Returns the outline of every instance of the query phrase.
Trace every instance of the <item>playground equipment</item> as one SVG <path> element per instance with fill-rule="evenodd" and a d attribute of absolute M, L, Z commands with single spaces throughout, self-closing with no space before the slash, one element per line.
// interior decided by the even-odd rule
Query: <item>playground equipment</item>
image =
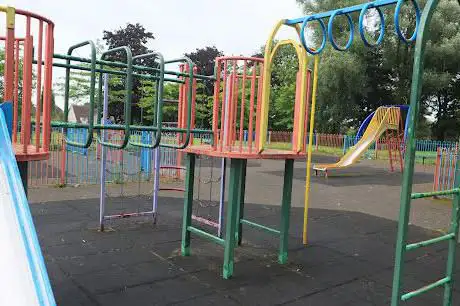
<path fill-rule="evenodd" d="M 453 189 L 455 185 L 456 174 L 458 170 L 457 168 L 458 154 L 458 146 L 454 148 L 447 148 L 439 147 L 437 151 L 435 169 L 434 176 L 433 191 L 436 192 L 444 191 L 448 191 Z M 452 197 L 452 194 L 448 194 L 446 195 L 437 195 L 437 197 L 447 196 L 448 197 Z"/>
<path fill-rule="evenodd" d="M 11 104 L 7 103 L 0 105 L 0 199 L 2 210 L 0 217 L 0 241 L 3 245 L 0 266 L 3 272 L 0 283 L 4 291 L 0 298 L 0 305 L 21 305 L 25 306 L 36 305 L 56 305 L 54 298 L 36 233 L 24 189 L 16 162 L 10 139 L 12 119 Z M 4 109 L 6 114 L 5 118 Z"/>
<path fill-rule="evenodd" d="M 12 139 L 12 143 L 19 169 L 23 178 L 27 177 L 28 161 L 35 160 L 46 160 L 49 154 L 50 128 L 53 44 L 54 23 L 48 19 L 33 13 L 11 7 L 1 7 L 0 10 L 6 14 L 6 37 L 1 39 L 5 41 L 4 90 L 3 102 L 13 103 Z M 17 32 L 16 23 L 20 22 L 25 29 L 22 38 Z M 35 133 L 31 134 L 31 120 L 34 114 L 35 122 Z M 37 55 L 38 63 L 34 72 L 33 65 L 33 54 Z M 22 50 L 23 55 L 22 62 L 22 76 L 19 67 L 20 62 L 19 54 Z M 31 85 L 34 77 L 36 82 L 36 89 Z M 27 191 L 27 181 L 23 180 L 25 190 Z M 22 101 L 18 101 L 21 88 Z M 33 37 L 31 33 L 38 33 L 38 37 Z M 35 107 L 33 107 L 32 100 L 35 96 Z"/>
<path fill-rule="evenodd" d="M 386 145 L 388 150 L 391 169 L 393 171 L 394 168 L 393 161 L 395 157 L 399 157 L 401 169 L 402 171 L 402 159 L 401 148 L 403 144 L 399 136 L 400 124 L 402 117 L 400 107 L 379 107 L 373 114 L 368 123 L 366 119 L 363 125 L 367 125 L 364 132 L 359 131 L 358 134 L 363 133 L 358 142 L 352 147 L 346 153 L 337 163 L 331 164 L 322 164 L 314 165 L 313 168 L 316 172 L 323 171 L 327 177 L 328 170 L 335 169 L 342 169 L 350 166 L 358 162 L 361 156 L 368 150 L 371 145 L 380 139 L 382 135 L 386 132 Z M 394 151 L 398 155 L 394 157 Z"/>
<path fill-rule="evenodd" d="M 27 258 L 13 258 L 22 264 L 26 263 L 30 270 L 18 275 L 22 286 L 27 286 L 27 276 L 36 281 L 41 277 L 43 283 L 34 290 L 19 287 L 21 298 L 27 293 L 35 294 L 36 300 L 23 302 L 27 305 L 55 305 L 53 299 L 26 204 L 24 191 L 18 181 L 18 170 L 13 166 L 11 149 L 6 132 L 9 127 L 12 132 L 12 142 L 25 190 L 27 161 L 44 159 L 48 154 L 51 125 L 64 129 L 66 135 L 69 128 L 87 129 L 87 138 L 84 142 L 66 141 L 73 146 L 86 148 L 91 145 L 96 131 L 102 146 L 121 149 L 129 145 L 151 148 L 162 146 L 183 149 L 187 154 L 186 191 L 184 209 L 182 255 L 190 254 L 190 233 L 197 234 L 224 246 L 224 278 L 230 278 L 233 273 L 233 253 L 236 242 L 241 243 L 243 223 L 279 235 L 280 239 L 279 261 L 285 264 L 287 257 L 287 244 L 294 159 L 306 157 L 305 130 L 310 116 L 304 219 L 304 244 L 307 240 L 308 203 L 311 173 L 311 159 L 319 57 L 329 40 L 334 50 L 345 51 L 351 47 L 354 37 L 353 12 L 360 12 L 358 29 L 365 46 L 374 47 L 382 43 L 385 29 L 385 17 L 381 7 L 396 5 L 394 24 L 399 38 L 406 43 L 416 42 L 406 144 L 405 161 L 398 228 L 392 302 L 394 306 L 434 288 L 445 287 L 444 305 L 452 305 L 453 275 L 459 226 L 460 178 L 457 172 L 453 189 L 424 193 L 412 193 L 415 152 L 415 133 L 422 88 L 423 61 L 428 37 L 428 28 L 439 0 L 428 0 L 422 12 L 416 0 L 409 2 L 415 7 L 416 27 L 412 37 L 406 37 L 400 25 L 400 15 L 404 0 L 379 0 L 350 7 L 278 22 L 268 40 L 264 58 L 227 57 L 217 58 L 215 78 L 195 74 L 192 62 L 187 58 L 165 61 L 159 52 L 133 57 L 128 47 L 121 47 L 105 51 L 97 61 L 94 43 L 88 41 L 72 46 L 66 55 L 54 55 L 55 59 L 65 60 L 65 63 L 53 63 L 53 22 L 37 15 L 8 7 L 0 8 L 7 16 L 7 34 L 5 40 L 5 75 L 4 104 L 14 103 L 12 120 L 5 126 L 0 114 L 1 131 L 0 140 L 3 149 L 0 154 L 1 165 L 9 172 L 1 177 L 6 181 L 15 180 L 15 184 L 7 185 L 16 192 L 1 193 L 8 204 L 20 204 L 22 211 L 14 211 L 5 223 L 8 230 L 19 229 L 18 224 L 11 224 L 11 220 L 23 218 L 28 236 L 17 239 L 34 243 L 29 245 L 19 244 L 30 251 Z M 195 160 L 199 154 L 230 159 L 230 179 L 225 238 L 216 237 L 191 225 Z M 272 149 L 266 146 L 269 106 L 271 65 L 277 50 L 282 45 L 293 45 L 299 58 L 298 89 L 295 101 L 294 135 L 290 150 Z M 243 218 L 246 168 L 247 159 L 285 159 L 285 170 L 282 205 L 281 230 L 272 229 Z M 407 243 L 407 237 L 411 200 L 453 194 L 453 214 L 449 232 L 439 237 L 415 243 Z M 449 248 L 445 277 L 419 289 L 404 293 L 402 277 L 406 252 L 430 245 L 448 240 Z M 99 74 L 99 87 L 102 92 L 102 73 L 126 77 L 123 124 L 108 125 L 102 122 L 102 107 L 98 108 L 97 123 L 94 122 L 96 72 Z M 90 107 L 89 123 L 68 123 L 69 87 L 70 69 L 89 71 L 91 76 Z M 155 120 L 152 126 L 135 125 L 131 123 L 131 89 L 133 76 L 154 81 L 156 91 Z M 193 82 L 198 79 L 215 81 L 215 88 L 212 131 L 193 128 Z M 185 115 L 180 118 L 181 127 L 163 127 L 162 108 L 164 104 L 162 90 L 165 80 L 186 85 L 182 92 L 186 99 L 182 107 Z M 66 68 L 65 122 L 50 123 L 52 66 Z M 351 34 L 346 46 L 339 46 L 333 36 L 334 19 L 342 15 L 348 19 Z M 365 33 L 366 11 L 376 9 L 381 22 L 380 34 L 375 43 L 370 42 Z M 305 29 L 311 21 L 318 21 L 324 37 L 319 48 L 315 49 L 307 46 Z M 303 48 L 293 40 L 283 40 L 274 45 L 273 39 L 282 25 L 293 27 L 299 35 Z M 35 119 L 36 132 L 33 138 L 31 131 L 33 63 L 38 66 Z M 21 45 L 23 52 L 23 98 L 19 108 L 18 93 L 18 58 Z M 309 115 L 309 70 L 307 53 L 315 56 L 312 91 L 311 111 Z M 108 142 L 100 132 L 107 130 L 123 131 L 123 141 L 118 144 Z M 154 134 L 151 143 L 147 144 L 131 139 L 131 131 L 148 131 Z M 24 16 L 26 22 L 24 38 L 15 38 L 15 24 L 16 16 Z M 208 145 L 193 145 L 193 134 L 211 134 L 214 141 Z M 179 133 L 178 142 L 171 145 L 161 141 L 162 132 Z M 73 51 L 85 46 L 91 48 L 91 57 L 87 59 L 73 56 Z M 149 57 L 156 61 L 152 67 L 134 65 L 133 60 Z M 117 52 L 124 52 L 125 62 L 109 61 L 108 56 Z M 38 23 L 38 43 L 34 44 L 31 29 L 32 19 Z M 183 63 L 185 68 L 179 72 L 164 69 L 166 65 L 175 65 Z M 243 135 L 244 126 L 248 126 L 249 134 L 245 142 Z M 73 65 L 73 61 L 90 65 Z M 33 59 L 32 50 L 37 54 L 37 60 Z M 43 91 L 43 105 L 39 101 Z M 324 20 L 328 20 L 327 29 Z"/>
<path fill-rule="evenodd" d="M 415 133 L 419 112 L 422 89 L 423 64 L 427 42 L 429 38 L 429 27 L 434 13 L 440 0 L 427 0 L 422 12 L 416 0 L 410 1 L 415 11 L 416 26 L 413 34 L 408 38 L 401 27 L 400 20 L 401 9 L 406 0 L 379 0 L 362 4 L 284 21 L 285 25 L 299 25 L 302 44 L 308 53 L 316 55 L 321 53 L 329 40 L 333 48 L 339 51 L 345 51 L 351 47 L 354 39 L 354 26 L 351 13 L 359 12 L 359 23 L 358 27 L 361 39 L 367 47 L 376 47 L 382 43 L 385 33 L 385 16 L 382 11 L 382 7 L 395 5 L 394 24 L 397 35 L 406 44 L 415 42 L 414 61 L 410 99 L 410 112 L 408 122 L 404 167 L 397 238 L 393 286 L 391 305 L 396 306 L 403 302 L 420 295 L 434 288 L 444 287 L 444 305 L 452 305 L 453 277 L 455 266 L 456 245 L 458 240 L 459 220 L 460 189 L 458 184 L 460 174 L 456 173 L 454 188 L 448 190 L 423 193 L 412 193 L 412 188 L 416 149 L 415 144 Z M 452 212 L 450 228 L 447 234 L 426 241 L 407 243 L 407 236 L 411 204 L 411 200 L 442 195 L 453 195 Z M 404 293 L 403 281 L 404 263 L 406 252 L 437 243 L 447 241 L 449 245 L 445 276 L 421 288 Z M 368 9 L 376 9 L 380 22 L 380 34 L 375 42 L 370 42 L 365 33 L 365 19 Z M 350 33 L 349 39 L 345 46 L 339 46 L 333 37 L 334 19 L 339 16 L 347 17 Z M 307 25 L 314 20 L 318 22 L 322 32 L 322 41 L 319 48 L 313 49 L 307 45 L 306 34 Z M 309 181 L 307 177 L 305 215 L 307 216 L 308 207 Z M 307 244 L 307 219 L 304 223 L 304 243 Z M 325 25 L 324 20 L 328 20 L 328 26 Z"/>
<path fill-rule="evenodd" d="M 3 273 L 0 283 L 4 291 L 0 300 L 0 304 L 31 305 L 56 305 L 54 299 L 26 197 L 28 161 L 47 159 L 49 154 L 51 98 L 53 38 L 54 23 L 39 15 L 10 7 L 1 6 L 0 11 L 6 14 L 6 36 L 2 38 L 5 52 L 3 88 L 3 101 L 0 106 L 0 201 L 3 211 L 0 215 L 1 232 L 0 237 L 2 244 L 8 246 L 3 249 L 0 263 Z M 32 84 L 33 70 L 33 50 L 41 63 L 36 67 L 35 76 L 37 86 L 35 92 L 36 102 L 34 110 L 36 126 L 35 133 L 31 134 L 31 127 L 33 88 Z M 25 35 L 20 39 L 15 25 L 24 22 Z M 21 49 L 23 54 L 22 63 L 22 76 L 19 69 L 19 53 Z M 35 24 L 35 31 L 39 36 L 35 41 L 31 33 Z M 19 91 L 21 87 L 22 101 L 19 101 Z M 43 95 L 43 104 L 40 99 Z"/>
<path fill-rule="evenodd" d="M 268 41 L 265 58 L 233 57 L 221 57 L 216 59 L 213 113 L 213 144 L 191 145 L 184 150 L 187 154 L 187 171 L 185 185 L 185 198 L 182 235 L 182 255 L 186 256 L 190 254 L 191 233 L 195 234 L 224 246 L 223 277 L 227 279 L 233 275 L 234 265 L 234 247 L 242 242 L 242 226 L 247 225 L 277 235 L 280 239 L 279 262 L 283 264 L 287 261 L 287 249 L 294 160 L 306 157 L 305 132 L 310 104 L 309 94 L 310 72 L 308 68 L 308 56 L 295 41 L 282 41 L 272 48 L 272 41 L 278 27 Z M 294 107 L 295 111 L 294 126 L 291 150 L 270 149 L 266 147 L 268 104 L 272 63 L 278 49 L 282 44 L 292 44 L 296 50 L 299 60 L 299 71 L 297 75 L 297 88 Z M 220 238 L 192 225 L 193 199 L 196 157 L 200 155 L 229 158 L 230 168 L 227 214 L 225 225 L 226 232 L 224 238 Z M 247 159 L 281 159 L 285 161 L 281 224 L 280 230 L 261 225 L 244 218 L 244 202 L 246 183 Z M 316 85 L 318 61 L 315 61 L 314 82 Z M 244 138 L 244 129 L 247 125 L 248 137 Z"/>

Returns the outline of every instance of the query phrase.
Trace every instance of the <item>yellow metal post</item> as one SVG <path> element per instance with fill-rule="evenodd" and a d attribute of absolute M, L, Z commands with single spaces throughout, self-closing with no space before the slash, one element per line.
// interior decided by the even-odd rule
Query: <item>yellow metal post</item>
<path fill-rule="evenodd" d="M 309 196 L 310 193 L 311 175 L 312 149 L 313 145 L 313 136 L 315 116 L 316 101 L 318 80 L 319 56 L 315 56 L 314 65 L 313 81 L 312 98 L 311 110 L 310 125 L 309 140 L 307 161 L 306 170 L 306 180 L 304 210 L 303 236 L 303 244 L 307 246 L 308 240 L 307 234 L 308 222 Z"/>

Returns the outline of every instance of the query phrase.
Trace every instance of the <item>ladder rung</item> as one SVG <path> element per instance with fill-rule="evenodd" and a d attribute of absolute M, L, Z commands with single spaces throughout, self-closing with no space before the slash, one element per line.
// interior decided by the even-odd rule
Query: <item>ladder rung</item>
<path fill-rule="evenodd" d="M 407 251 L 417 249 L 421 247 L 429 246 L 429 245 L 452 239 L 454 239 L 456 235 L 454 233 L 450 233 L 445 235 L 431 239 L 419 242 L 406 245 L 406 249 Z"/>
<path fill-rule="evenodd" d="M 413 297 L 417 296 L 430 290 L 446 284 L 450 282 L 451 280 L 451 278 L 450 277 L 446 277 L 444 278 L 439 280 L 421 288 L 410 292 L 405 294 L 401 296 L 401 300 L 404 301 L 405 301 Z"/>
<path fill-rule="evenodd" d="M 454 188 L 454 189 L 442 191 L 429 192 L 423 193 L 415 193 L 411 194 L 411 198 L 414 199 L 418 199 L 431 197 L 447 195 L 458 194 L 460 193 L 460 188 Z"/>

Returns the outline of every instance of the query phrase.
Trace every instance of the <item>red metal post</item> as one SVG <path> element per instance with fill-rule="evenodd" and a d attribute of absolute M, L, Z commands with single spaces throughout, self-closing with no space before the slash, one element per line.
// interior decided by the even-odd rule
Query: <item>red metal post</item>
<path fill-rule="evenodd" d="M 216 74 L 216 80 L 214 86 L 214 93 L 213 114 L 213 119 L 212 124 L 214 141 L 213 144 L 213 149 L 215 150 L 217 149 L 218 135 L 218 120 L 220 101 L 220 92 L 221 70 L 221 61 L 218 57 L 216 60 L 215 68 Z"/>
<path fill-rule="evenodd" d="M 246 82 L 247 64 L 246 60 L 245 62 L 244 60 L 243 67 L 242 90 L 242 99 L 241 103 L 240 120 L 239 141 L 240 146 L 238 151 L 242 152 L 243 142 L 244 138 L 243 134 L 244 126 L 245 103 Z"/>
<path fill-rule="evenodd" d="M 220 120 L 221 118 L 220 127 L 220 152 L 222 152 L 224 144 L 226 141 L 224 138 L 225 122 L 224 117 L 225 119 L 226 113 L 226 104 L 225 102 L 227 98 L 227 88 L 228 68 L 228 64 L 227 60 L 224 59 L 224 69 L 223 88 L 222 101 L 221 105 L 222 105 L 221 115 Z"/>
<path fill-rule="evenodd" d="M 248 130 L 248 142 L 249 152 L 252 153 L 253 132 L 254 111 L 255 95 L 256 95 L 255 90 L 256 79 L 257 67 L 257 63 L 254 63 L 252 76 L 251 79 L 250 100 Z"/>
<path fill-rule="evenodd" d="M 260 132 L 260 127 L 261 107 L 262 90 L 263 78 L 263 67 L 264 65 L 265 64 L 261 63 L 257 66 L 259 66 L 259 72 L 258 87 L 257 96 L 256 117 L 256 151 L 259 152 L 261 148 L 260 149 L 259 143 L 259 139 L 261 131 Z"/>
<path fill-rule="evenodd" d="M 54 43 L 53 30 L 54 26 L 52 24 L 48 24 L 46 29 L 47 29 L 45 44 L 45 65 L 44 78 L 43 101 L 43 149 L 46 153 L 49 150 L 49 146 L 51 133 L 51 102 L 52 80 L 52 70 Z"/>
<path fill-rule="evenodd" d="M 14 47 L 15 41 L 14 28 L 14 24 L 8 24 L 8 17 L 6 26 L 7 28 L 6 34 L 5 49 L 5 57 L 4 76 L 5 80 L 4 81 L 4 101 L 13 101 L 13 97 L 14 65 Z"/>
<path fill-rule="evenodd" d="M 42 83 L 41 85 L 42 71 L 42 47 L 43 25 L 43 21 L 39 20 L 39 25 L 38 50 L 37 61 L 37 74 L 36 78 L 37 83 L 36 102 L 35 130 L 35 142 L 36 152 L 39 152 L 40 146 L 41 122 L 41 89 Z"/>

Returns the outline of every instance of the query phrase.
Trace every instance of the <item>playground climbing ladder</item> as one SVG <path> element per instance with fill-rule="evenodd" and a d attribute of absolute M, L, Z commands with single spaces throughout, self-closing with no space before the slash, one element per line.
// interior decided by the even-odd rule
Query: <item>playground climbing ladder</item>
<path fill-rule="evenodd" d="M 459 211 L 460 191 L 457 179 L 453 189 L 439 192 L 421 193 L 412 193 L 413 176 L 415 163 L 415 133 L 418 117 L 423 83 L 424 61 L 426 46 L 429 39 L 429 28 L 435 11 L 440 0 L 427 0 L 422 10 L 417 0 L 378 0 L 343 8 L 314 14 L 295 19 L 285 20 L 285 25 L 300 25 L 300 38 L 303 46 L 310 55 L 319 55 L 325 48 L 328 41 L 336 51 L 347 51 L 353 45 L 355 26 L 351 14 L 358 13 L 359 17 L 358 31 L 365 46 L 370 47 L 377 47 L 382 43 L 385 35 L 385 15 L 382 10 L 383 7 L 394 5 L 394 27 L 397 35 L 402 42 L 408 44 L 415 43 L 413 68 L 410 98 L 410 113 L 408 117 L 408 121 L 404 167 L 400 206 L 392 295 L 391 306 L 397 306 L 410 299 L 435 288 L 444 287 L 445 292 L 443 306 L 452 305 L 453 275 L 455 264 L 455 256 L 459 223 Z M 450 228 L 448 233 L 439 237 L 416 243 L 407 243 L 407 234 L 408 230 L 411 204 L 411 200 L 442 195 L 454 195 Z M 406 252 L 422 247 L 429 246 L 443 241 L 449 241 L 449 246 L 446 273 L 445 277 L 414 291 L 403 293 L 403 283 L 404 261 Z M 369 9 L 374 9 L 380 22 L 380 33 L 375 42 L 370 42 L 366 36 L 365 17 Z M 334 37 L 334 19 L 339 16 L 347 17 L 350 34 L 345 46 L 338 45 Z M 415 17 L 415 29 L 409 38 L 401 26 L 401 17 L 402 7 L 407 3 L 413 6 Z M 315 49 L 308 46 L 305 33 L 308 24 L 314 21 L 319 24 L 322 37 L 319 48 Z M 309 182 L 307 177 L 305 205 L 305 214 L 307 217 L 309 190 Z M 307 240 L 306 233 L 307 220 L 305 217 L 304 228 L 304 244 Z M 307 176 L 308 178 L 309 164 L 307 164 Z M 456 177 L 460 178 L 457 172 Z"/>

